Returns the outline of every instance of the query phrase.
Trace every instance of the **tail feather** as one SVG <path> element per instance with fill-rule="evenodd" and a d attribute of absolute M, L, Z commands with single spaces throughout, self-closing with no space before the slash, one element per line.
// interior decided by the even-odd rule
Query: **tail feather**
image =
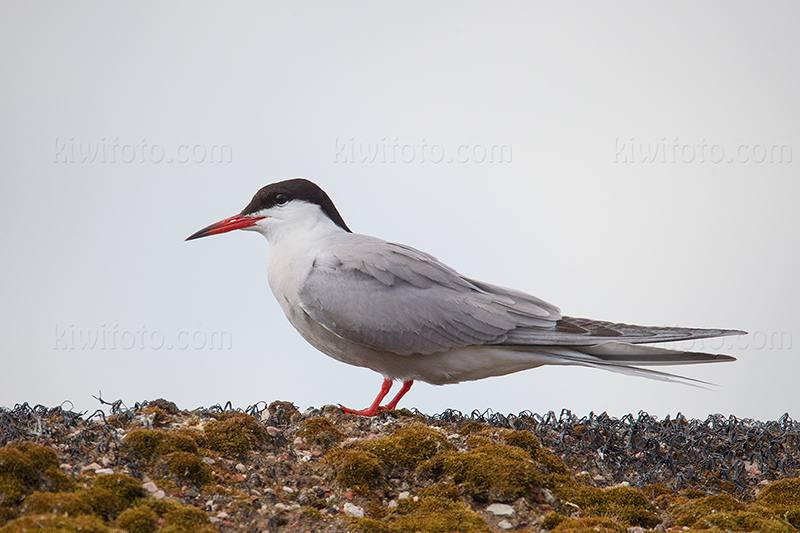
<path fill-rule="evenodd" d="M 677 382 L 704 388 L 704 385 L 715 385 L 708 382 L 675 374 L 643 368 L 634 365 L 654 366 L 691 364 L 735 361 L 735 358 L 727 355 L 673 350 L 649 346 L 626 344 L 612 341 L 590 346 L 573 346 L 567 347 L 545 346 L 537 348 L 538 353 L 545 353 L 553 358 L 552 364 L 577 365 L 601 369 L 623 374 L 644 377 L 661 381 Z"/>

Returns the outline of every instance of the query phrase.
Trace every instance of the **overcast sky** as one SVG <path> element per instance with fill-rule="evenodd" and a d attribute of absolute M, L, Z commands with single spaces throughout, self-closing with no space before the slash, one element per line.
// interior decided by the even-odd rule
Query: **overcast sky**
<path fill-rule="evenodd" d="M 443 409 L 594 413 L 708 416 L 712 412 L 766 420 L 800 413 L 799 175 L 800 161 L 800 6 L 795 2 L 403 2 L 269 3 L 239 2 L 4 2 L 0 8 L 0 170 L 2 174 L 0 405 L 72 402 L 76 409 L 95 410 L 94 394 L 128 403 L 164 397 L 187 409 L 231 401 L 236 407 L 282 398 L 303 408 L 335 402 L 362 409 L 380 389 L 380 375 L 331 360 L 304 342 L 284 317 L 266 282 L 267 243 L 259 234 L 240 232 L 184 243 L 195 230 L 242 210 L 258 187 L 295 176 L 309 177 L 329 193 L 352 230 L 423 249 L 470 277 L 527 291 L 559 306 L 564 314 L 640 324 L 745 329 L 750 336 L 682 346 L 734 355 L 737 363 L 674 368 L 677 373 L 719 384 L 711 391 L 580 368 L 546 368 L 443 388 L 417 383 L 401 405 L 435 414 Z"/>

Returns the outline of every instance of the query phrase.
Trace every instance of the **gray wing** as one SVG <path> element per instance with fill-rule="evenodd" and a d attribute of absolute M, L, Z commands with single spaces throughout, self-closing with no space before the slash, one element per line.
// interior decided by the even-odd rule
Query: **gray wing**
<path fill-rule="evenodd" d="M 541 346 L 591 346 L 608 342 L 637 344 L 702 338 L 744 333 L 732 330 L 646 327 L 562 316 L 558 308 L 540 299 L 522 292 L 468 279 L 429 255 L 412 248 L 361 235 L 343 234 L 340 241 L 318 257 L 301 290 L 300 305 L 309 316 L 332 332 L 352 342 L 403 355 L 439 353 L 453 348 L 476 345 Z"/>
<path fill-rule="evenodd" d="M 353 342 L 403 355 L 436 353 L 459 347 L 480 344 L 501 344 L 507 340 L 509 333 L 521 327 L 546 330 L 554 328 L 561 315 L 556 307 L 535 297 L 516 291 L 496 288 L 469 280 L 431 256 L 412 248 L 361 235 L 347 234 L 340 244 L 335 244 L 317 258 L 300 292 L 300 306 L 316 321 L 334 333 Z"/>

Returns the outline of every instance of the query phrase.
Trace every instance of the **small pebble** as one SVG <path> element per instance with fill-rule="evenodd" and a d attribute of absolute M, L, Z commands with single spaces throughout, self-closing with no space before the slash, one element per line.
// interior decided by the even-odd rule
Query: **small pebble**
<path fill-rule="evenodd" d="M 388 508 L 390 509 L 394 508 L 398 506 L 398 504 L 397 500 L 392 499 L 388 504 Z"/>
<path fill-rule="evenodd" d="M 407 491 L 403 491 L 398 494 L 398 500 L 402 500 L 406 499 L 410 497 L 410 493 Z"/>
<path fill-rule="evenodd" d="M 502 528 L 500 529 L 508 530 L 513 528 L 513 524 L 507 520 L 505 519 L 498 523 L 498 527 Z"/>
<path fill-rule="evenodd" d="M 354 493 L 351 491 L 347 491 L 344 495 L 345 498 L 349 500 L 352 500 L 354 497 Z"/>
<path fill-rule="evenodd" d="M 235 467 L 236 470 L 242 473 L 244 473 L 247 471 L 247 467 L 243 464 L 242 463 L 238 463 Z"/>
<path fill-rule="evenodd" d="M 201 461 L 205 464 L 212 465 L 216 464 L 216 461 L 213 459 L 209 457 L 202 457 Z"/>
<path fill-rule="evenodd" d="M 105 475 L 112 474 L 114 473 L 113 469 L 107 468 L 101 468 L 96 470 L 95 469 L 95 473 L 99 475 Z"/>
<path fill-rule="evenodd" d="M 283 486 L 282 489 L 285 492 L 292 494 L 295 492 L 292 488 L 287 486 Z"/>
<path fill-rule="evenodd" d="M 271 426 L 267 426 L 266 429 L 267 433 L 273 438 L 279 435 L 281 432 L 278 428 Z"/>
<path fill-rule="evenodd" d="M 142 486 L 147 492 L 151 494 L 159 490 L 157 486 L 154 482 L 150 481 L 148 482 L 143 484 Z"/>
<path fill-rule="evenodd" d="M 229 519 L 230 517 L 230 515 L 224 511 L 221 511 L 217 513 L 216 517 L 222 520 Z"/>
<path fill-rule="evenodd" d="M 83 467 L 82 466 L 80 473 L 82 474 L 86 474 L 84 473 L 95 471 L 101 468 L 101 467 L 102 466 L 95 462 L 94 462 L 90 464 Z"/>
<path fill-rule="evenodd" d="M 495 503 L 488 506 L 485 510 L 497 516 L 506 517 L 512 517 L 516 514 L 514 509 L 510 505 L 498 503 Z"/>
<path fill-rule="evenodd" d="M 358 518 L 364 518 L 365 514 L 364 509 L 349 502 L 344 504 L 343 509 L 344 513 L 350 516 Z"/>
<path fill-rule="evenodd" d="M 158 500 L 164 499 L 166 495 L 164 491 L 160 489 L 153 493 L 153 497 Z"/>

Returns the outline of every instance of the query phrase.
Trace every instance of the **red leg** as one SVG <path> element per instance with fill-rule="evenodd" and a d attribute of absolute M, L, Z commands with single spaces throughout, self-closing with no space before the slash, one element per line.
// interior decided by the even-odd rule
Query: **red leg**
<path fill-rule="evenodd" d="M 391 410 L 395 409 L 399 401 L 410 389 L 413 384 L 413 380 L 408 380 L 403 383 L 402 387 L 395 397 L 387 404 L 384 406 L 379 406 L 378 410 Z"/>
<path fill-rule="evenodd" d="M 388 393 L 392 385 L 392 380 L 384 379 L 380 392 L 370 407 L 362 410 L 354 410 L 340 406 L 341 410 L 346 413 L 371 417 L 376 415 L 378 411 L 381 402 Z M 395 399 L 399 400 L 399 397 Z"/>

